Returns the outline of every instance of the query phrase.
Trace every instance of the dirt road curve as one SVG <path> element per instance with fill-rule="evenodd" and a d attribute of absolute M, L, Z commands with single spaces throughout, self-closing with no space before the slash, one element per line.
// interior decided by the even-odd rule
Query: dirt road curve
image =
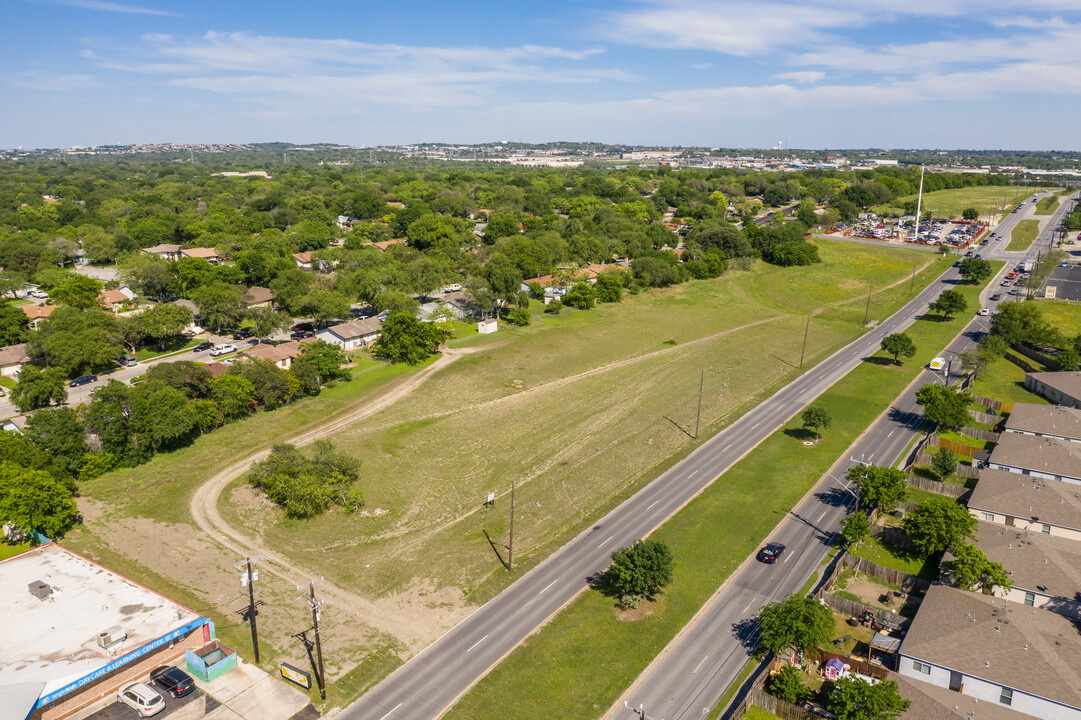
<path fill-rule="evenodd" d="M 264 569 L 292 583 L 319 576 L 319 572 L 298 565 L 281 555 L 266 549 L 225 522 L 218 510 L 219 496 L 231 482 L 269 454 L 268 447 L 227 467 L 207 480 L 195 493 L 191 502 L 191 511 L 195 522 L 210 538 L 242 556 L 248 556 L 258 553 L 265 555 Z M 320 593 L 334 604 L 336 608 L 355 616 L 365 624 L 394 635 L 414 654 L 432 640 L 420 627 L 388 609 L 324 580 L 320 585 Z M 470 353 L 475 349 L 447 349 L 430 366 L 390 387 L 388 391 L 328 422 L 311 429 L 287 441 L 299 446 L 314 442 L 390 406 L 416 389 L 432 375 L 462 355 Z"/>

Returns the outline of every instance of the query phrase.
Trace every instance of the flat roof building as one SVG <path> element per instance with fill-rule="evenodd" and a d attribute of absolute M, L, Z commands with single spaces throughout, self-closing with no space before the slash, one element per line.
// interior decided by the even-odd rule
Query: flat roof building
<path fill-rule="evenodd" d="M 0 623 L 4 628 L 4 642 L 0 644 L 0 698 L 19 697 L 25 705 L 11 715 L 56 720 L 113 695 L 122 686 L 183 655 L 185 648 L 201 648 L 213 635 L 213 626 L 206 618 L 83 557 L 50 543 L 0 561 Z"/>

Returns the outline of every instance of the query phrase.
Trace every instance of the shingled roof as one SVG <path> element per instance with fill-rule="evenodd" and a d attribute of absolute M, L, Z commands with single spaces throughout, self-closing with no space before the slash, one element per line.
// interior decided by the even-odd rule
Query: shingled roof
<path fill-rule="evenodd" d="M 1040 479 L 1000 470 L 984 469 L 968 501 L 969 509 L 996 513 L 1024 519 L 1037 518 L 1044 523 L 1081 531 L 1081 489 L 1075 484 Z"/>
<path fill-rule="evenodd" d="M 1069 407 L 1041 405 L 1026 403 L 1016 403 L 1003 427 L 1007 431 L 1039 434 L 1040 435 L 1065 438 L 1081 442 L 1081 410 Z"/>

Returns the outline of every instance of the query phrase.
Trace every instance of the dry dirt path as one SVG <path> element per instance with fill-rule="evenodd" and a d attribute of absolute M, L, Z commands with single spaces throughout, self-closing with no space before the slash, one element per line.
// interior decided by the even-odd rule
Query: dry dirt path
<path fill-rule="evenodd" d="M 292 584 L 321 574 L 297 564 L 280 554 L 266 549 L 228 524 L 218 510 L 219 496 L 231 482 L 269 454 L 268 447 L 228 466 L 210 478 L 196 490 L 190 505 L 194 521 L 208 537 L 243 557 L 261 553 L 266 557 L 262 567 Z M 342 610 L 354 616 L 362 623 L 393 635 L 413 653 L 431 642 L 431 630 L 402 616 L 390 605 L 371 601 L 323 580 L 320 584 L 320 593 Z M 476 351 L 472 349 L 447 349 L 430 365 L 377 397 L 323 424 L 308 430 L 287 440 L 296 445 L 307 445 L 384 409 L 412 392 L 434 374 L 461 356 Z"/>

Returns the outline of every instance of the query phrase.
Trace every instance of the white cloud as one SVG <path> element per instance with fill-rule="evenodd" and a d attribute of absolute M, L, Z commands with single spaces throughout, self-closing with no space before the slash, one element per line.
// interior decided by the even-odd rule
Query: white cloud
<path fill-rule="evenodd" d="M 826 73 L 819 71 L 795 71 L 775 74 L 774 77 L 785 80 L 789 80 L 803 84 L 813 84 L 818 82 L 826 77 Z"/>
<path fill-rule="evenodd" d="M 89 88 L 98 87 L 100 83 L 94 76 L 83 74 L 63 74 L 35 71 L 28 71 L 13 74 L 10 81 L 12 85 L 33 90 L 56 92 L 67 92 Z"/>
<path fill-rule="evenodd" d="M 97 0 L 60 0 L 61 4 L 84 9 L 118 13 L 174 17 L 181 17 L 176 13 L 158 9 Z"/>

